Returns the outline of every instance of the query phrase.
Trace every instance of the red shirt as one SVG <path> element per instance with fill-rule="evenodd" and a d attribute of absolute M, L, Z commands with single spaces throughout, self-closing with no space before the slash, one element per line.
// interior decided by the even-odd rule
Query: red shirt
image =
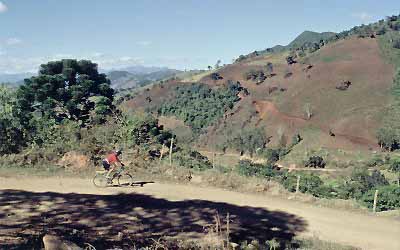
<path fill-rule="evenodd" d="M 111 164 L 116 162 L 120 162 L 116 153 L 111 153 L 113 154 L 109 154 L 106 159 L 107 159 L 108 163 Z"/>

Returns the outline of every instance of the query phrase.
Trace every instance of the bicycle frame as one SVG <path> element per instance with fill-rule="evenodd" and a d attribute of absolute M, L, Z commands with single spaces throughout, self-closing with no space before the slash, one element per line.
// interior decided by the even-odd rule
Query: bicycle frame
<path fill-rule="evenodd" d="M 125 167 L 123 166 L 122 166 L 118 169 L 120 170 L 118 170 L 112 175 L 112 179 L 113 179 L 119 176 L 125 171 Z"/>

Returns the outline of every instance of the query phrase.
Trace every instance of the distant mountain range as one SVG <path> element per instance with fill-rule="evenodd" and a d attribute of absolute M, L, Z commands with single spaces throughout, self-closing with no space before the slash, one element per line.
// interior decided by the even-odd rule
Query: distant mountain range
<path fill-rule="evenodd" d="M 17 74 L 0 74 L 0 83 L 7 83 L 5 84 L 16 86 L 22 84 L 24 79 L 27 78 L 31 78 L 29 77 L 36 75 L 33 73 L 19 73 Z"/>
<path fill-rule="evenodd" d="M 134 88 L 139 86 L 143 86 L 154 81 L 163 79 L 171 77 L 181 72 L 182 71 L 167 68 L 165 67 L 150 67 L 139 65 L 133 66 L 118 70 L 114 70 L 104 71 L 107 75 L 111 82 L 112 87 L 116 89 L 127 88 Z M 8 85 L 15 86 L 22 84 L 25 78 L 29 78 L 37 74 L 33 73 L 20 73 L 16 74 L 0 74 L 0 83 L 4 83 Z"/>
<path fill-rule="evenodd" d="M 152 67 L 135 66 L 131 67 L 124 69 L 126 70 L 121 70 L 111 71 L 107 73 L 108 77 L 111 81 L 111 86 L 115 89 L 123 89 L 139 87 L 144 86 L 152 82 L 172 77 L 181 72 L 181 71 L 173 69 Z"/>

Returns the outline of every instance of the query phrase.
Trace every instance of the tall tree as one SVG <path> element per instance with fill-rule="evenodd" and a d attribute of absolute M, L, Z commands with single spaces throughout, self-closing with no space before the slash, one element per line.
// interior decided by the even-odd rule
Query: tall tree
<path fill-rule="evenodd" d="M 87 60 L 83 60 L 63 59 L 65 60 L 51 62 L 41 65 L 38 76 L 25 79 L 24 84 L 18 89 L 18 100 L 19 108 L 26 113 L 32 114 L 35 113 L 52 117 L 59 121 L 64 119 L 68 119 L 81 122 L 83 125 L 89 121 L 101 122 L 105 115 L 111 112 L 114 92 L 110 85 L 110 81 L 105 74 L 100 74 L 97 68 L 97 64 Z"/>

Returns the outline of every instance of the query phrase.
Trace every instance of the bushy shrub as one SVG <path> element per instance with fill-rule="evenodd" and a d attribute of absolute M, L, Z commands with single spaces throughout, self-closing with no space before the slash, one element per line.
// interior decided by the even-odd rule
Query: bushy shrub
<path fill-rule="evenodd" d="M 232 148 L 242 153 L 248 152 L 252 156 L 260 150 L 264 149 L 265 145 L 268 141 L 268 137 L 267 137 L 263 128 L 251 127 L 245 127 L 242 131 L 238 131 L 239 133 L 233 135 L 224 142 L 224 146 Z"/>
<path fill-rule="evenodd" d="M 309 193 L 317 197 L 329 197 L 331 196 L 331 192 L 333 192 L 332 188 L 325 186 L 323 182 L 320 178 L 320 177 L 314 174 L 302 173 L 295 174 L 291 173 L 289 173 L 282 179 L 282 183 L 287 190 L 291 192 L 295 192 L 296 191 L 297 179 L 299 175 L 300 177 L 299 191 L 305 193 Z"/>
<path fill-rule="evenodd" d="M 392 159 L 390 163 L 389 170 L 389 171 L 394 172 L 400 173 L 400 159 Z"/>
<path fill-rule="evenodd" d="M 241 160 L 236 167 L 236 171 L 241 175 L 246 176 L 254 176 L 261 177 L 269 179 L 274 178 L 276 178 L 280 176 L 282 172 L 278 171 L 278 170 L 273 168 L 272 165 L 268 164 L 261 164 L 253 163 L 252 161 L 248 160 Z"/>
<path fill-rule="evenodd" d="M 269 163 L 274 163 L 278 161 L 279 161 L 280 157 L 280 150 L 278 149 L 267 148 L 263 153 L 263 157 L 265 157 Z"/>
<path fill-rule="evenodd" d="M 400 207 L 400 187 L 395 185 L 388 185 L 376 189 L 378 189 L 377 211 L 384 211 L 388 210 L 399 209 Z M 367 207 L 372 208 L 373 206 L 375 191 L 375 189 L 371 189 L 366 193 L 362 196 L 361 200 Z"/>
<path fill-rule="evenodd" d="M 246 80 L 250 80 L 254 82 L 256 82 L 256 84 L 259 84 L 265 81 L 266 77 L 267 78 L 265 74 L 262 70 L 250 70 L 244 74 L 244 79 Z"/>
<path fill-rule="evenodd" d="M 193 150 L 187 149 L 184 149 L 180 150 L 174 154 L 174 162 L 180 166 L 196 170 L 200 170 L 200 171 L 213 168 L 212 167 L 212 165 L 208 159 L 208 158 L 202 155 L 198 152 Z"/>
<path fill-rule="evenodd" d="M 381 165 L 385 164 L 385 159 L 384 159 L 380 156 L 379 155 L 375 155 L 373 158 L 368 161 L 367 161 L 366 165 L 369 167 L 381 166 Z"/>
<path fill-rule="evenodd" d="M 322 168 L 323 168 L 327 165 L 326 164 L 324 160 L 321 156 L 311 156 L 305 164 L 305 167 Z"/>
<path fill-rule="evenodd" d="M 339 197 L 344 199 L 353 198 L 360 199 L 364 194 L 370 190 L 380 186 L 384 186 L 389 184 L 383 174 L 376 170 L 369 174 L 367 169 L 363 168 L 357 168 L 353 170 L 353 171 L 349 179 L 343 182 L 343 183 L 337 190 Z"/>
<path fill-rule="evenodd" d="M 218 73 L 212 73 L 210 76 L 211 79 L 216 80 L 220 80 L 224 78 Z"/>
<path fill-rule="evenodd" d="M 20 116 L 20 112 L 16 105 L 16 93 L 12 89 L 2 85 L 0 85 L 0 154 L 15 153 L 19 151 L 26 143 L 26 138 L 23 127 L 19 118 Z"/>

